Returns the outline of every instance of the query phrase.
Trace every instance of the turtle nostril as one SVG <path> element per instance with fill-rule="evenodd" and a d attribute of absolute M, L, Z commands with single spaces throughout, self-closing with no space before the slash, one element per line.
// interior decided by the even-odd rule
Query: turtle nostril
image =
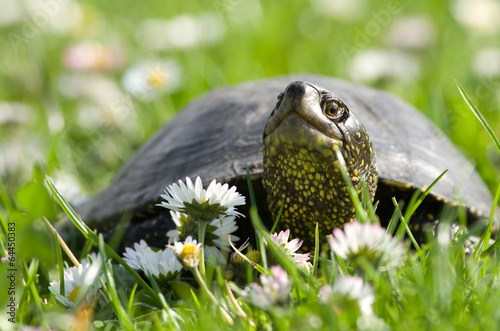
<path fill-rule="evenodd" d="M 292 95 L 296 97 L 299 97 L 304 95 L 306 90 L 305 85 L 305 83 L 301 81 L 296 81 L 294 82 L 290 83 L 286 90 L 288 94 Z"/>

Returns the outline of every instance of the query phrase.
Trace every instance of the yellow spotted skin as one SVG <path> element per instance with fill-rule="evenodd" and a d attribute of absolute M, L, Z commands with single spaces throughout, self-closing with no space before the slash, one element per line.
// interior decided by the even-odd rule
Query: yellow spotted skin
<path fill-rule="evenodd" d="M 315 103 L 321 103 L 322 94 L 317 87 L 308 92 L 312 95 L 319 94 L 318 98 L 290 92 L 288 87 L 283 99 L 267 123 L 263 141 L 263 183 L 266 190 L 269 209 L 275 219 L 282 212 L 279 224 L 280 229 L 290 229 L 293 236 L 304 240 L 304 250 L 310 250 L 314 241 L 314 228 L 318 222 L 320 234 L 327 235 L 336 227 L 342 227 L 345 222 L 349 222 L 355 217 L 355 210 L 348 193 L 347 187 L 342 177 L 334 149 L 341 150 L 351 179 L 356 189 L 361 192 L 361 178 L 365 177 L 372 200 L 375 193 L 377 182 L 377 171 L 370 139 L 361 123 L 356 119 L 354 114 L 349 113 L 337 122 L 332 121 L 320 112 L 321 107 Z M 295 100 L 299 98 L 308 99 L 301 102 Z M 278 119 L 273 122 L 273 116 Z M 307 91 L 307 86 L 303 88 Z M 325 118 L 327 122 L 322 122 Z"/>

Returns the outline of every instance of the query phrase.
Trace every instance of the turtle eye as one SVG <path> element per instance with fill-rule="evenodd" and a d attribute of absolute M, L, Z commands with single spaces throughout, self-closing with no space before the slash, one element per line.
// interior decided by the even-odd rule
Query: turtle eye
<path fill-rule="evenodd" d="M 330 120 L 338 122 L 348 113 L 348 109 L 346 105 L 340 100 L 331 96 L 325 96 L 321 103 L 322 109 L 324 113 Z"/>

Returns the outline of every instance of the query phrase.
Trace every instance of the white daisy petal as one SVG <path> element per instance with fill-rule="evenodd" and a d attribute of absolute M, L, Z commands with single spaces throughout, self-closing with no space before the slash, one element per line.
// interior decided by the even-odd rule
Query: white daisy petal
<path fill-rule="evenodd" d="M 82 263 L 77 267 L 75 266 L 68 269 L 64 268 L 64 284 L 65 282 L 64 294 L 60 294 L 60 281 L 52 281 L 49 285 L 49 291 L 55 295 L 56 299 L 68 307 L 74 308 L 76 304 L 75 300 L 77 299 L 78 295 L 81 290 L 86 290 L 87 294 L 82 302 L 89 305 L 101 287 L 101 285 L 98 278 L 101 273 L 101 266 L 102 260 L 99 255 L 93 254 L 91 257 L 93 261 L 92 264 L 88 258 L 82 260 Z"/>
<path fill-rule="evenodd" d="M 163 277 L 167 279 L 175 278 L 182 268 L 181 264 L 177 260 L 172 249 L 168 247 L 162 250 L 155 252 L 150 248 L 144 240 L 139 241 L 141 242 L 134 244 L 134 249 L 129 248 L 125 248 L 124 259 L 130 267 L 137 270 L 142 270 L 147 275 L 151 275 L 159 278 Z"/>
<path fill-rule="evenodd" d="M 399 266 L 403 264 L 406 258 L 406 247 L 387 233 L 385 229 L 376 224 L 366 223 L 352 222 L 344 225 L 343 232 L 340 228 L 333 229 L 333 236 L 328 239 L 331 250 L 343 259 L 354 260 L 361 256 L 381 270 L 386 270 L 390 267 Z"/>

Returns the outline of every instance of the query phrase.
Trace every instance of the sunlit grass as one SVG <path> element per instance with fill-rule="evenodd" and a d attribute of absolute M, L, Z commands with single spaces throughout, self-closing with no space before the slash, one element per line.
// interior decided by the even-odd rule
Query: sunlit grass
<path fill-rule="evenodd" d="M 0 123 L 0 257 L 8 257 L 9 233 L 15 233 L 16 325 L 19 329 L 29 325 L 65 330 L 74 325 L 104 330 L 125 329 L 157 330 L 166 329 L 214 330 L 223 329 L 351 329 L 356 325 L 357 313 L 319 300 L 319 289 L 326 284 L 333 284 L 342 275 L 357 275 L 372 286 L 375 297 L 373 329 L 411 330 L 416 329 L 499 329 L 500 292 L 497 282 L 499 267 L 496 251 L 500 242 L 490 245 L 494 225 L 491 221 L 474 251 L 467 254 L 464 247 L 468 234 L 459 234 L 450 245 L 445 245 L 446 229 L 429 235 L 429 243 L 420 247 L 413 242 L 404 265 L 392 271 L 380 272 L 367 263 L 341 260 L 318 240 L 312 257 L 313 269 L 311 275 L 303 271 L 273 242 L 253 208 L 250 222 L 262 233 L 256 247 L 261 257 L 256 268 L 245 263 L 245 282 L 259 282 L 259 274 L 270 274 L 271 264 L 278 262 L 285 268 L 292 284 L 288 301 L 265 311 L 241 298 L 245 285 L 234 282 L 224 267 L 207 267 L 206 283 L 219 305 L 187 274 L 167 285 L 158 284 L 129 267 L 118 254 L 85 226 L 66 199 L 73 202 L 106 186 L 113 175 L 145 140 L 190 100 L 215 87 L 289 73 L 312 72 L 354 80 L 353 57 L 370 49 L 397 50 L 415 59 L 419 69 L 412 79 L 385 76 L 361 82 L 393 93 L 415 105 L 442 129 L 468 157 L 476 161 L 478 170 L 491 189 L 496 191 L 490 220 L 500 199 L 498 141 L 495 135 L 500 125 L 498 84 L 499 76 L 485 76 L 474 71 L 471 63 L 480 49 L 498 46 L 498 32 L 482 33 L 460 23 L 453 12 L 455 2 L 405 2 L 392 11 L 384 1 L 356 1 L 364 5 L 347 14 L 328 12 L 320 0 L 259 2 L 252 0 L 167 3 L 158 0 L 146 2 L 90 1 L 78 3 L 83 24 L 67 10 L 74 1 L 57 1 L 57 6 L 27 13 L 17 22 L 0 24 L 1 37 L 0 104 L 18 102 L 28 106 L 27 118 L 18 107 L 8 121 Z M 204 13 L 214 14 L 224 28 L 224 34 L 213 43 L 201 42 L 186 48 L 147 49 L 137 32 L 147 18 L 174 18 L 186 13 L 194 21 Z M 113 260 L 104 264 L 105 280 L 100 295 L 91 305 L 69 309 L 62 306 L 48 290 L 49 281 L 63 277 L 64 268 L 85 257 L 91 248 Z M 181 69 L 178 89 L 157 96 L 149 102 L 130 97 L 122 83 L 125 72 L 136 64 L 151 59 L 172 59 Z M 122 68 L 102 71 L 104 62 L 94 62 L 94 69 L 80 71 L 64 63 L 68 45 L 86 40 L 97 41 L 104 45 L 121 47 L 125 55 Z M 397 19 L 419 14 L 431 21 L 435 30 L 430 43 L 419 49 L 403 48 L 387 42 L 388 31 Z M 73 259 L 44 221 L 56 222 L 61 219 L 62 210 L 72 222 L 71 231 L 86 239 L 86 245 L 75 250 Z M 6 305 L 12 297 L 7 280 L 11 272 L 7 264 L 1 263 L 0 270 L 1 331 L 12 329 Z M 403 214 L 397 209 L 387 231 L 397 237 L 410 236 L 411 212 L 419 206 L 417 196 Z M 366 222 L 376 222 L 372 207 L 360 202 L 357 207 L 358 217 Z M 466 102 L 455 89 L 453 77 L 464 85 L 458 88 Z M 346 44 L 357 49 L 352 53 L 341 51 Z M 451 215 L 440 220 L 443 224 L 455 222 Z M 57 23 L 63 27 L 67 30 L 53 30 L 50 24 Z M 45 178 L 47 174 L 56 180 L 57 185 Z M 93 85 L 106 93 L 90 89 Z M 1 119 L 8 113 L 2 108 Z"/>

